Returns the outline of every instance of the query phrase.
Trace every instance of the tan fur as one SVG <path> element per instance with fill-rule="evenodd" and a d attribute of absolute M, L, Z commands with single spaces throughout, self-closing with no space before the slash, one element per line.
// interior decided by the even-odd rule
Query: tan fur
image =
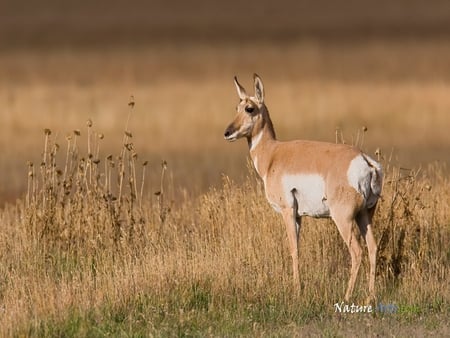
<path fill-rule="evenodd" d="M 320 182 L 323 178 L 324 186 L 322 201 L 329 209 L 329 215 L 334 220 L 341 235 L 348 247 L 351 258 L 351 272 L 344 300 L 348 301 L 352 293 L 361 261 L 361 248 L 352 230 L 352 225 L 356 222 L 368 246 L 370 266 L 369 283 L 369 297 L 373 299 L 375 292 L 374 284 L 376 261 L 376 243 L 372 231 L 372 217 L 376 204 L 368 208 L 366 204 L 368 197 L 364 197 L 361 192 L 350 185 L 347 173 L 350 169 L 350 162 L 362 154 L 367 164 L 363 171 L 354 173 L 365 179 L 367 175 L 373 175 L 367 178 L 371 183 L 371 198 L 376 200 L 381 189 L 382 179 L 382 172 L 380 166 L 357 148 L 346 145 L 320 142 L 298 140 L 287 142 L 281 142 L 276 140 L 274 128 L 267 109 L 264 103 L 264 88 L 261 80 L 255 73 L 255 96 L 250 98 L 235 77 L 235 85 L 241 101 L 237 107 L 237 114 L 235 118 L 225 131 L 225 139 L 232 141 L 242 137 L 246 137 L 250 148 L 250 154 L 256 170 L 264 182 L 266 196 L 270 204 L 282 214 L 286 227 L 293 264 L 293 277 L 295 285 L 299 288 L 298 259 L 298 250 L 299 232 L 302 215 L 293 216 L 293 201 L 297 192 L 295 188 L 288 194 L 282 180 L 290 175 L 307 175 L 301 177 L 317 177 Z M 370 170 L 375 164 L 376 168 Z"/>

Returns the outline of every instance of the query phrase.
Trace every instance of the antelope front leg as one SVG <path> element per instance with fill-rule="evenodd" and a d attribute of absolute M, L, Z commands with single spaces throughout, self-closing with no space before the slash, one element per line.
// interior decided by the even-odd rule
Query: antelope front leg
<path fill-rule="evenodd" d="M 297 229 L 296 220 L 293 216 L 292 208 L 287 208 L 282 210 L 282 214 L 286 227 L 287 235 L 289 244 L 290 252 L 292 259 L 292 267 L 294 287 L 299 290 L 300 289 L 299 276 L 299 272 L 298 268 L 299 264 L 298 255 L 298 234 Z"/>

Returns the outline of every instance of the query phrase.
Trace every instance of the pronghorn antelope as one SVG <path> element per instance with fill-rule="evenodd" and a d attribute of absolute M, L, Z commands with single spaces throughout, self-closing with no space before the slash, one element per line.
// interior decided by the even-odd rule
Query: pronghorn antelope
<path fill-rule="evenodd" d="M 282 215 L 286 226 L 293 266 L 293 277 L 296 288 L 299 288 L 298 254 L 299 236 L 302 216 L 311 216 L 317 218 L 332 217 L 349 250 L 351 258 L 351 270 L 345 297 L 346 302 L 351 297 L 361 261 L 362 250 L 352 229 L 352 225 L 355 220 L 367 244 L 370 265 L 369 286 L 369 297 L 373 299 L 375 295 L 374 289 L 377 245 L 372 230 L 372 220 L 376 205 L 381 193 L 383 175 L 381 165 L 358 149 L 349 145 L 300 140 L 281 142 L 276 139 L 274 128 L 264 101 L 264 86 L 258 75 L 254 74 L 254 96 L 249 96 L 235 77 L 234 81 L 240 101 L 237 107 L 237 115 L 233 121 L 226 129 L 224 134 L 225 140 L 234 141 L 243 137 L 247 139 L 254 167 L 264 183 L 266 197 L 271 206 Z"/>

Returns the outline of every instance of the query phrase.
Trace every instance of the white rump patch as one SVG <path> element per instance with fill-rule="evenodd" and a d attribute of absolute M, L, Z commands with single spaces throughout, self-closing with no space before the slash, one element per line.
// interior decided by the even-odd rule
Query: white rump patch
<path fill-rule="evenodd" d="M 298 212 L 299 216 L 306 215 L 314 217 L 328 217 L 330 214 L 325 192 L 325 182 L 323 176 L 316 174 L 304 174 L 300 175 L 287 175 L 283 176 L 282 181 L 285 198 L 289 205 L 293 206 L 293 201 L 292 190 L 295 189 L 295 194 L 298 204 Z"/>
<path fill-rule="evenodd" d="M 372 207 L 377 201 L 379 197 L 379 193 L 381 192 L 381 183 L 382 175 L 381 166 L 375 161 L 369 158 L 367 159 L 362 155 L 357 155 L 351 162 L 347 172 L 347 177 L 350 185 L 364 197 L 365 204 L 368 208 Z M 369 166 L 368 160 L 371 161 Z"/>

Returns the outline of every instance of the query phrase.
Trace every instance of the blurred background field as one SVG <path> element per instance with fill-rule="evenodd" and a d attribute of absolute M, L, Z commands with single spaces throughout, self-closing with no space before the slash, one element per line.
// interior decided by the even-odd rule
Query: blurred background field
<path fill-rule="evenodd" d="M 168 161 L 176 186 L 197 194 L 220 182 L 222 173 L 240 181 L 246 174 L 246 143 L 229 145 L 222 139 L 223 131 L 232 118 L 237 98 L 231 77 L 238 75 L 244 84 L 251 88 L 251 75 L 256 72 L 263 78 L 267 93 L 267 101 L 280 139 L 307 138 L 334 142 L 337 127 L 348 144 L 354 142 L 362 127 L 369 128 L 364 141 L 364 149 L 370 153 L 379 147 L 386 156 L 392 155 L 399 165 L 410 168 L 436 161 L 448 162 L 450 145 L 450 19 L 450 5 L 445 1 L 435 1 L 432 7 L 421 1 L 382 1 L 375 4 L 367 1 L 346 1 L 335 4 L 324 1 L 238 2 L 219 3 L 204 1 L 182 2 L 144 1 L 131 4 L 124 1 L 69 2 L 47 1 L 36 3 L 5 1 L 0 6 L 0 122 L 2 126 L 0 171 L 3 177 L 0 192 L 1 201 L 12 201 L 25 191 L 26 161 L 39 161 L 44 128 L 50 128 L 58 144 L 64 144 L 66 135 L 79 128 L 83 134 L 87 118 L 93 120 L 95 130 L 105 134 L 102 147 L 105 157 L 116 148 L 124 129 L 130 96 L 134 96 L 136 104 L 129 127 L 141 160 L 150 160 L 150 169 L 164 159 Z"/>

